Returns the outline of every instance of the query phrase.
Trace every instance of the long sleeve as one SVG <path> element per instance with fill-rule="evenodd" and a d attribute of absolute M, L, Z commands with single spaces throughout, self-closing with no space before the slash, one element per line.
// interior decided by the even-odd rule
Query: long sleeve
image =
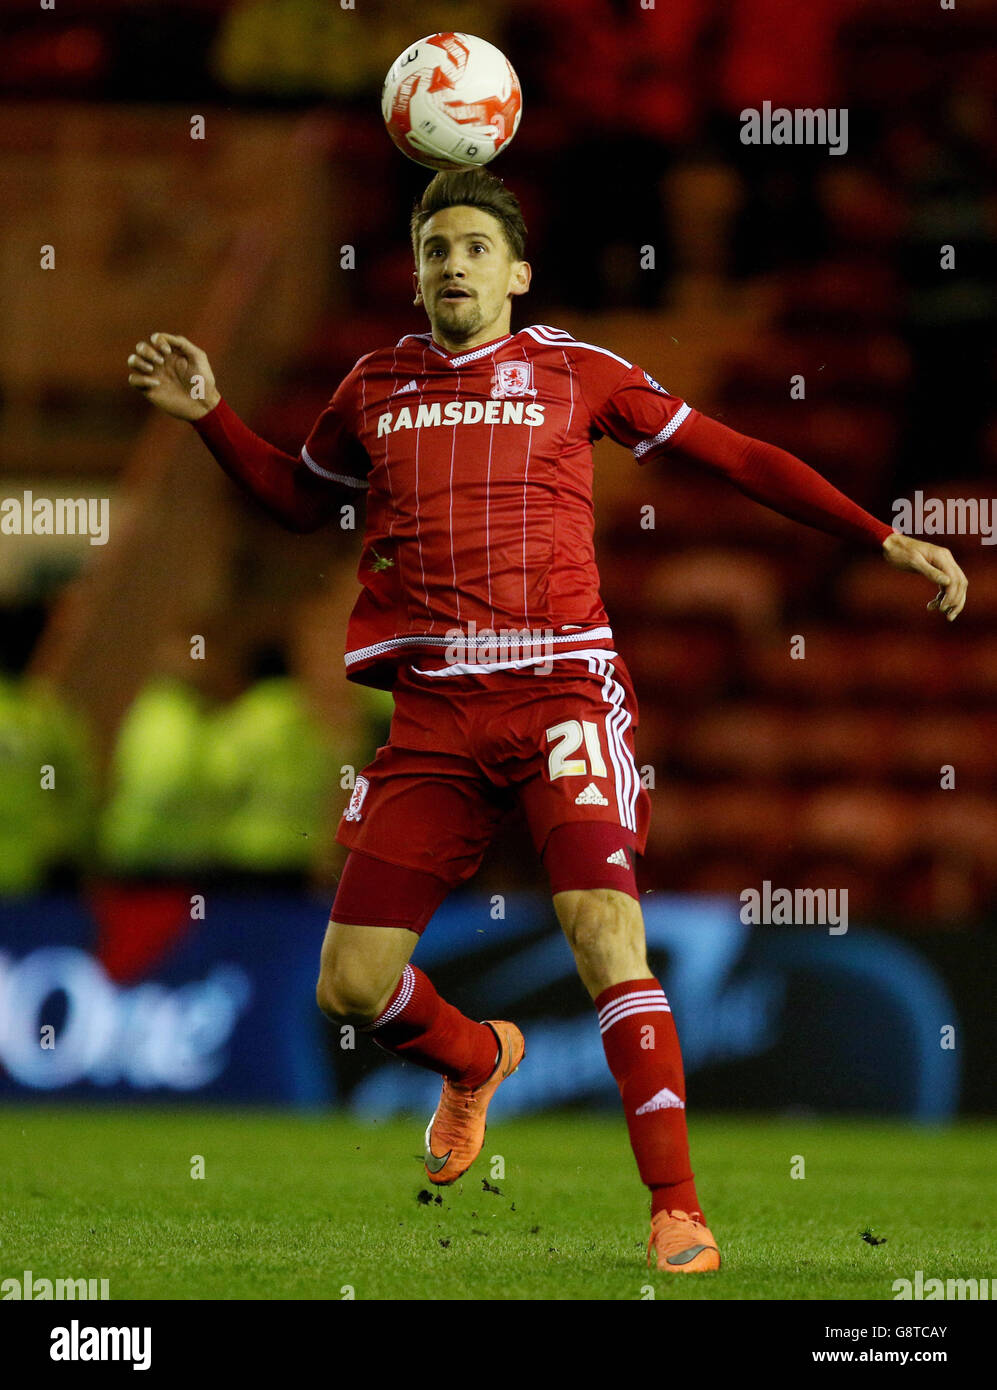
<path fill-rule="evenodd" d="M 776 446 L 747 437 L 706 416 L 696 415 L 678 435 L 670 452 L 724 476 L 745 495 L 790 518 L 852 542 L 880 547 L 895 528 L 876 519 L 801 460 Z"/>
<path fill-rule="evenodd" d="M 256 499 L 276 519 L 289 529 L 301 532 L 314 530 L 331 520 L 343 498 L 344 489 L 336 483 L 318 475 L 300 457 L 296 459 L 273 446 L 252 431 L 223 399 L 209 413 L 193 423 L 199 435 L 225 472 Z"/>

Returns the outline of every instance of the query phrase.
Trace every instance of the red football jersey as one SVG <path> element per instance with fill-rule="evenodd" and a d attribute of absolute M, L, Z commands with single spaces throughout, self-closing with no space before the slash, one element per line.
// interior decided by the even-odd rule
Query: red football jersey
<path fill-rule="evenodd" d="M 613 637 L 600 596 L 593 535 L 592 443 L 604 435 L 631 449 L 639 462 L 668 445 L 697 414 L 638 367 L 604 348 L 577 341 L 565 330 L 534 325 L 464 353 L 448 353 L 427 334 L 407 335 L 393 348 L 375 351 L 356 363 L 313 428 L 300 457 L 315 475 L 367 495 L 366 529 L 358 576 L 363 588 L 349 621 L 346 661 L 349 679 L 389 687 L 399 660 L 426 670 L 485 672 L 552 657 L 613 652 Z"/>

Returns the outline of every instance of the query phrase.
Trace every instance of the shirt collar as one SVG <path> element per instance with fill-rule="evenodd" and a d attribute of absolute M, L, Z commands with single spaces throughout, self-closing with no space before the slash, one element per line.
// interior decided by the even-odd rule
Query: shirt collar
<path fill-rule="evenodd" d="M 490 342 L 457 354 L 452 354 L 438 344 L 429 336 L 428 346 L 436 353 L 444 358 L 450 366 L 457 367 L 489 355 L 511 340 L 516 335 L 508 333 Z"/>

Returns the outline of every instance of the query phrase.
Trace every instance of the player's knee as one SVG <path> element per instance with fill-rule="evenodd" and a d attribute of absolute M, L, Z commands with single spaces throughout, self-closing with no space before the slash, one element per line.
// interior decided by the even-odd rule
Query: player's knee
<path fill-rule="evenodd" d="M 384 988 L 383 982 L 337 968 L 334 964 L 323 968 L 318 980 L 316 991 L 316 1000 L 319 1008 L 331 1021 L 346 1022 L 360 1025 L 372 1022 L 382 1011 L 394 987 Z"/>
<path fill-rule="evenodd" d="M 559 913 L 566 936 L 577 959 L 592 966 L 612 965 L 624 958 L 632 959 L 635 963 L 645 959 L 643 923 L 638 903 L 627 894 L 612 889 L 591 889 L 563 896 L 567 901 L 559 905 Z"/>

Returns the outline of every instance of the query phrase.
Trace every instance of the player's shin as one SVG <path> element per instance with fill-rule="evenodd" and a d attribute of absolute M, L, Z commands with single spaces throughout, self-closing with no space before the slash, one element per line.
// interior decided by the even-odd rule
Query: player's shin
<path fill-rule="evenodd" d="M 668 1001 L 658 980 L 654 977 L 623 982 L 605 989 L 595 1000 L 607 1062 L 620 1090 L 630 1140 L 641 1178 L 651 1191 L 652 1213 L 679 1210 L 702 1217 L 690 1164 L 685 1109 L 685 1084 L 678 1037 Z"/>
<path fill-rule="evenodd" d="M 440 996 L 426 975 L 417 966 L 405 965 L 397 987 L 381 1015 L 363 1029 L 380 1047 L 398 1057 L 439 1074 L 451 1081 L 474 1088 L 482 1084 L 492 1073 L 498 1057 L 495 1033 L 485 1024 L 472 1021 Z"/>

